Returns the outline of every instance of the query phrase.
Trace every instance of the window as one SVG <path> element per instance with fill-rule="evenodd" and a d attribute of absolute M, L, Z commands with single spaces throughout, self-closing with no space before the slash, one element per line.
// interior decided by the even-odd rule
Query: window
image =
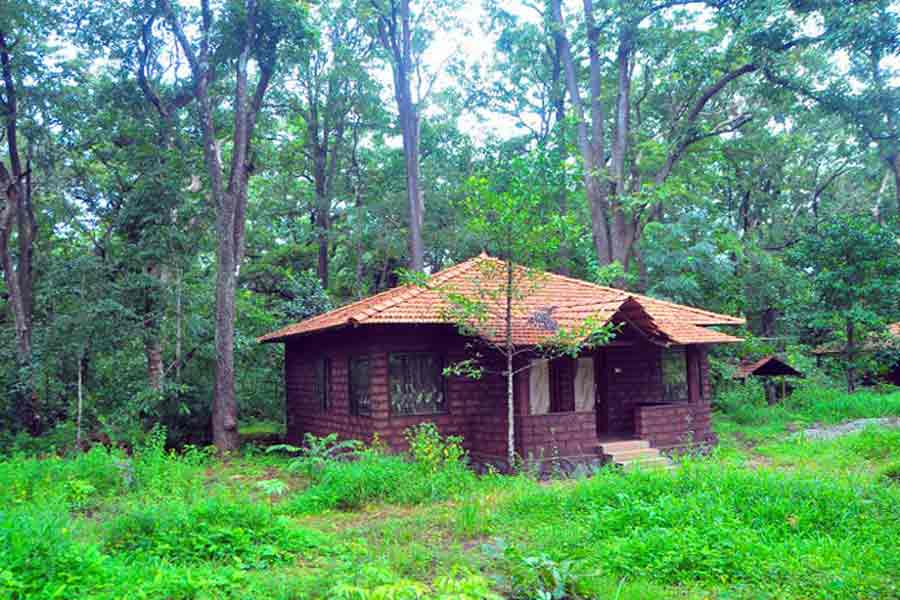
<path fill-rule="evenodd" d="M 687 364 L 685 348 L 671 348 L 662 350 L 661 359 L 661 364 L 663 388 L 663 399 L 668 402 L 686 402 L 688 398 Z"/>
<path fill-rule="evenodd" d="M 356 357 L 349 360 L 349 390 L 350 412 L 352 415 L 371 416 L 371 407 L 369 393 L 369 357 Z"/>
<path fill-rule="evenodd" d="M 574 387 L 574 361 L 566 356 L 550 361 L 549 366 L 550 401 L 550 412 L 554 413 L 567 412 L 573 412 L 575 408 Z"/>
<path fill-rule="evenodd" d="M 394 353 L 389 356 L 389 384 L 391 413 L 399 415 L 412 415 L 433 414 L 446 412 L 446 400 L 444 390 L 443 368 L 441 357 L 433 353 Z"/>
<path fill-rule="evenodd" d="M 562 357 L 551 360 L 543 359 L 533 360 L 529 369 L 529 387 L 530 413 L 534 415 L 593 410 L 594 400 L 594 389 L 593 358 L 574 359 L 567 357 Z"/>
<path fill-rule="evenodd" d="M 323 413 L 328 411 L 330 407 L 330 399 L 331 362 L 329 358 L 319 358 L 314 363 L 314 398 L 320 409 Z"/>

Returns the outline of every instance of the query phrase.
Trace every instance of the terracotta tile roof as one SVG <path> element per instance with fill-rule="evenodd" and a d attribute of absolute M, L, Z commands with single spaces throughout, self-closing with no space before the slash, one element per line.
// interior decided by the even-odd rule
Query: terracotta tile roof
<path fill-rule="evenodd" d="M 745 360 L 739 364 L 733 376 L 734 379 L 744 379 L 751 375 L 768 376 L 777 376 L 786 375 L 799 377 L 803 377 L 803 374 L 792 367 L 784 360 L 774 355 L 769 355 L 757 360 Z"/>
<path fill-rule="evenodd" d="M 629 321 L 659 344 L 679 344 L 735 342 L 740 339 L 704 327 L 708 325 L 735 325 L 745 323 L 742 319 L 660 300 L 559 275 L 515 266 L 515 287 L 520 293 L 513 307 L 513 334 L 516 345 L 531 345 L 546 341 L 560 330 L 577 328 L 591 317 L 598 323 Z M 457 305 L 447 299 L 455 294 L 481 302 L 485 308 L 483 320 L 473 326 L 482 337 L 496 341 L 505 338 L 505 267 L 502 261 L 483 254 L 430 276 L 426 285 L 401 286 L 283 328 L 259 338 L 260 342 L 279 342 L 291 337 L 339 327 L 394 323 L 419 324 L 456 323 L 453 313 Z"/>

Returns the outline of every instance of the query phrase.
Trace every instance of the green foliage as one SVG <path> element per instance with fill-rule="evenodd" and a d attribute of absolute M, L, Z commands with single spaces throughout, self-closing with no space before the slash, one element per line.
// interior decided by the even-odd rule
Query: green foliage
<path fill-rule="evenodd" d="M 289 490 L 288 485 L 280 479 L 269 479 L 265 480 L 261 480 L 256 482 L 255 486 L 265 494 L 271 497 L 282 496 Z"/>
<path fill-rule="evenodd" d="M 409 451 L 413 461 L 430 473 L 436 473 L 446 468 L 466 463 L 467 455 L 462 446 L 462 438 L 458 436 L 451 436 L 443 437 L 433 423 L 425 422 L 409 428 L 404 432 L 404 436 L 409 446 Z"/>
<path fill-rule="evenodd" d="M 624 477 L 613 471 L 604 471 L 575 485 L 550 488 L 523 486 L 495 511 L 492 519 L 503 531 L 529 530 L 525 540 L 503 554 L 516 557 L 509 569 L 512 585 L 519 581 L 552 594 L 558 583 L 570 581 L 570 573 L 609 573 L 618 577 L 643 578 L 674 584 L 701 582 L 706 585 L 747 586 L 778 595 L 804 595 L 825 589 L 833 597 L 877 597 L 890 594 L 897 582 L 888 574 L 896 570 L 898 560 L 890 551 L 899 524 L 889 517 L 897 493 L 873 484 L 861 486 L 809 476 L 760 471 L 702 461 L 684 463 L 676 473 L 637 473 Z M 519 556 L 531 557 L 540 567 L 534 570 L 524 565 Z"/>
<path fill-rule="evenodd" d="M 385 454 L 380 448 L 372 447 L 358 452 L 354 460 L 345 461 L 331 456 L 320 462 L 318 470 L 311 473 L 312 483 L 309 488 L 285 501 L 286 510 L 291 513 L 314 513 L 332 509 L 357 510 L 370 503 L 392 503 L 412 505 L 458 497 L 473 489 L 477 477 L 467 468 L 466 457 L 459 438 L 451 436 L 443 439 L 432 424 L 423 424 L 405 431 L 405 436 L 411 445 L 412 461 L 400 456 Z"/>
<path fill-rule="evenodd" d="M 504 575 L 501 585 L 510 591 L 508 597 L 518 599 L 565 600 L 575 595 L 578 577 L 573 571 L 574 562 L 569 560 L 556 561 L 543 554 L 535 556 L 524 556 L 521 550 L 505 543 L 501 538 L 485 546 L 487 556 L 498 562 Z"/>
<path fill-rule="evenodd" d="M 789 428 L 795 429 L 801 426 L 811 426 L 815 423 L 834 424 L 854 419 L 885 417 L 900 414 L 900 393 L 885 394 L 870 390 L 863 390 L 851 394 L 838 390 L 811 385 L 800 385 L 790 396 L 774 406 L 767 405 L 761 383 L 750 380 L 747 384 L 737 385 L 721 392 L 716 399 L 716 406 L 721 412 L 722 419 L 717 423 L 719 430 L 733 431 L 735 424 L 741 426 L 741 434 L 746 435 L 750 430 L 767 437 L 782 433 Z"/>
<path fill-rule="evenodd" d="M 217 561 L 243 568 L 264 568 L 272 564 L 286 561 L 327 543 L 327 538 L 317 532 L 288 527 L 284 518 L 274 516 L 267 505 L 216 498 L 201 501 L 195 504 L 169 503 L 164 506 L 137 506 L 107 523 L 104 529 L 104 549 L 111 554 L 126 552 L 142 557 L 155 557 L 175 562 Z"/>
<path fill-rule="evenodd" d="M 304 436 L 305 445 L 301 447 L 284 444 L 273 445 L 268 448 L 266 452 L 287 452 L 300 455 L 289 462 L 288 470 L 313 477 L 331 462 L 353 458 L 364 446 L 359 440 L 339 440 L 338 435 L 334 433 L 319 437 L 307 432 Z"/>
<path fill-rule="evenodd" d="M 366 575 L 366 579 L 379 581 L 371 585 L 347 584 L 338 584 L 329 591 L 329 597 L 338 600 L 432 600 L 501 600 L 502 597 L 492 591 L 489 580 L 481 575 L 469 572 L 464 569 L 454 568 L 449 574 L 436 577 L 430 586 L 416 581 L 400 578 L 387 570 L 371 569 Z"/>

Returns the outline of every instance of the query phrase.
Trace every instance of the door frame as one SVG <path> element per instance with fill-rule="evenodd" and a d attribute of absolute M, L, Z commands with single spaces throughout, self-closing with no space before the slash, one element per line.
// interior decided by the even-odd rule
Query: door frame
<path fill-rule="evenodd" d="M 598 436 L 609 433 L 608 371 L 608 362 L 605 348 L 599 348 L 594 351 L 595 395 L 595 406 L 596 432 Z"/>

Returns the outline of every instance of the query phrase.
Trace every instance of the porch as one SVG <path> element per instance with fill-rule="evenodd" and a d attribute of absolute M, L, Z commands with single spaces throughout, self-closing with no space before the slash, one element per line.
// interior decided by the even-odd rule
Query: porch
<path fill-rule="evenodd" d="M 659 453 L 714 442 L 710 426 L 707 350 L 702 346 L 662 347 L 640 340 L 631 343 L 600 348 L 575 359 L 536 360 L 518 381 L 517 425 L 520 453 L 526 458 L 540 459 L 552 456 L 588 460 L 598 457 L 604 461 L 621 462 L 632 458 L 651 459 L 661 457 Z"/>

